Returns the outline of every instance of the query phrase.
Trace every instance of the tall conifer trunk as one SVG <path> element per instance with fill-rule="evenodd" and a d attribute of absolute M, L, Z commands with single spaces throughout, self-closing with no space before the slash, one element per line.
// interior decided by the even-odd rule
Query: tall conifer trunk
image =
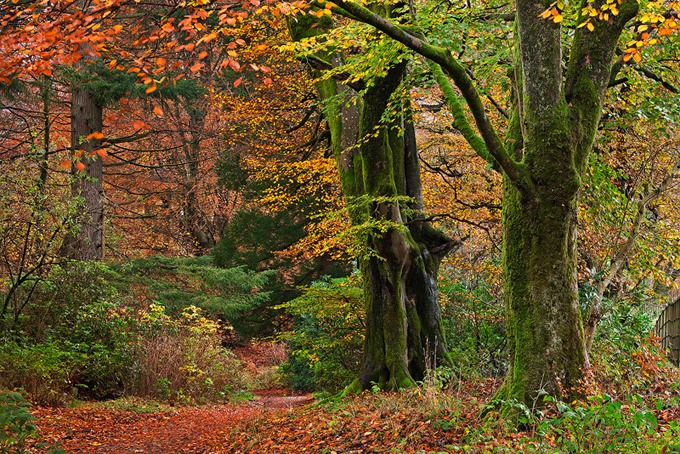
<path fill-rule="evenodd" d="M 83 203 L 77 216 L 78 221 L 74 231 L 68 234 L 61 247 L 60 255 L 74 260 L 101 260 L 103 256 L 103 242 L 104 206 L 102 180 L 103 173 L 102 158 L 94 152 L 101 146 L 101 141 L 91 137 L 86 140 L 93 132 L 102 132 L 103 124 L 103 106 L 99 104 L 95 94 L 90 90 L 80 86 L 74 81 L 71 105 L 71 145 L 73 161 L 72 168 L 73 179 L 72 186 L 72 196 L 82 198 Z M 83 171 L 76 169 L 76 161 L 81 162 L 85 167 Z"/>

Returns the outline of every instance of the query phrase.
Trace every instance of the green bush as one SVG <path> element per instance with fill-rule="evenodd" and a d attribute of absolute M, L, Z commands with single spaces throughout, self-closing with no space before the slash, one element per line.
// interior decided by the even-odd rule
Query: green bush
<path fill-rule="evenodd" d="M 23 452 L 26 442 L 29 438 L 35 437 L 37 433 L 37 427 L 32 423 L 35 419 L 29 411 L 30 405 L 20 394 L 13 392 L 4 392 L 0 394 L 0 453 Z"/>
<path fill-rule="evenodd" d="M 543 453 L 547 448 L 560 452 L 587 453 L 618 452 L 676 452 L 680 446 L 677 439 L 680 434 L 680 425 L 676 422 L 670 423 L 666 431 L 658 432 L 659 423 L 654 412 L 640 395 L 629 396 L 622 401 L 618 400 L 607 394 L 599 394 L 588 398 L 585 402 L 575 402 L 570 405 L 545 396 L 546 401 L 552 403 L 558 415 L 537 421 L 535 431 L 541 441 L 539 447 Z"/>
<path fill-rule="evenodd" d="M 24 389 L 37 403 L 64 404 L 76 396 L 101 399 L 126 395 L 152 396 L 172 400 L 208 400 L 225 399 L 245 385 L 248 380 L 240 371 L 240 364 L 231 352 L 221 347 L 224 331 L 231 326 L 210 320 L 195 305 L 182 309 L 181 302 L 199 301 L 215 312 L 233 310 L 232 315 L 267 296 L 253 288 L 267 279 L 239 269 L 219 269 L 205 266 L 205 261 L 163 260 L 159 258 L 145 264 L 135 263 L 119 273 L 100 263 L 69 262 L 54 269 L 49 278 L 39 283 L 15 330 L 3 332 L 0 338 L 0 386 L 10 389 Z M 167 303 L 172 309 L 144 302 L 152 295 Z M 171 301 L 170 293 L 178 298 Z"/>
<path fill-rule="evenodd" d="M 47 279 L 40 281 L 33 291 L 30 301 L 26 306 L 15 331 L 20 332 L 22 338 L 40 342 L 68 334 L 75 320 L 84 306 L 103 301 L 117 301 L 121 298 L 114 284 L 118 278 L 117 274 L 106 265 L 99 262 L 90 262 L 68 261 L 52 269 Z"/>
<path fill-rule="evenodd" d="M 458 375 L 462 377 L 499 377 L 504 375 L 507 368 L 507 353 L 506 349 L 503 305 L 494 286 L 481 276 L 470 279 L 457 276 L 444 276 L 440 279 L 440 289 L 442 309 L 442 321 L 445 328 L 449 351 Z M 485 276 L 490 281 L 491 277 Z"/>
<path fill-rule="evenodd" d="M 293 389 L 308 390 L 312 389 L 334 391 L 349 383 L 357 375 L 360 364 L 363 340 L 364 322 L 363 295 L 358 276 L 354 275 L 349 278 L 321 279 L 305 289 L 300 297 L 283 305 L 295 318 L 292 330 L 281 335 L 286 342 L 289 353 L 289 359 L 281 368 Z"/>
<path fill-rule="evenodd" d="M 32 345 L 21 345 L 13 341 L 6 341 L 0 345 L 0 387 L 12 389 L 24 389 L 35 401 L 46 404 L 62 404 L 68 401 L 75 395 L 76 375 L 85 360 L 79 353 L 68 350 L 54 343 L 47 343 Z"/>
<path fill-rule="evenodd" d="M 227 321 L 232 325 L 237 324 L 244 315 L 265 307 L 270 298 L 270 293 L 264 289 L 273 277 L 274 272 L 268 271 L 258 273 L 239 266 L 228 268 L 220 268 L 213 265 L 213 256 L 207 256 L 189 258 L 156 256 L 145 259 L 139 259 L 115 265 L 119 277 L 116 282 L 121 292 L 134 301 L 152 301 L 165 307 L 170 315 L 180 316 L 184 308 L 191 306 L 199 307 L 207 313 Z"/>
<path fill-rule="evenodd" d="M 19 393 L 13 392 L 0 392 L 0 453 L 8 453 L 20 454 L 26 452 L 24 449 L 28 440 L 37 438 L 37 428 L 33 422 L 35 419 L 29 411 L 31 404 L 24 399 Z M 34 446 L 45 452 L 52 454 L 65 454 L 65 451 L 55 445 L 49 446 L 42 442 L 37 442 Z"/>

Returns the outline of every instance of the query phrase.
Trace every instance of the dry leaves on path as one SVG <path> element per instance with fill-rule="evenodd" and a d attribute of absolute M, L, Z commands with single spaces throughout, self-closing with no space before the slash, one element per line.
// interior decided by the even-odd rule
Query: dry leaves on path
<path fill-rule="evenodd" d="M 231 405 L 211 405 L 200 407 L 179 407 L 166 411 L 151 413 L 141 413 L 84 406 L 79 408 L 54 408 L 38 407 L 33 410 L 42 440 L 50 444 L 59 442 L 67 453 L 147 453 L 151 454 L 180 453 L 216 453 L 239 452 L 238 448 L 226 447 L 229 434 L 235 425 L 263 417 L 272 412 L 286 412 L 311 402 L 311 396 L 285 396 L 282 391 L 272 390 L 256 395 L 252 401 Z"/>

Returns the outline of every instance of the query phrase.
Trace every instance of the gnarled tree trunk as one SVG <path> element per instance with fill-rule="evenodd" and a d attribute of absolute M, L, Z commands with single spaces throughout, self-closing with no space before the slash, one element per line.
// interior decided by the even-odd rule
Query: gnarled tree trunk
<path fill-rule="evenodd" d="M 366 237 L 365 249 L 371 253 L 358 259 L 363 278 L 367 317 L 363 359 L 359 376 L 345 391 L 350 392 L 371 388 L 374 383 L 385 389 L 397 389 L 410 386 L 423 379 L 428 368 L 449 362 L 440 316 L 437 286 L 437 275 L 441 259 L 458 244 L 430 226 L 419 211 L 423 209 L 419 167 L 413 127 L 409 110 L 405 109 L 387 124 L 383 119 L 393 94 L 402 82 L 406 63 L 393 65 L 384 78 L 375 81 L 355 106 L 337 99 L 338 93 L 344 94 L 344 101 L 355 95 L 350 88 L 331 79 L 316 83 L 322 100 L 330 103 L 325 110 L 331 136 L 331 143 L 338 165 L 344 196 L 350 206 L 351 223 L 356 226 L 367 224 L 369 220 L 388 226 L 384 231 L 371 231 Z M 291 35 L 297 40 L 321 33 L 332 24 L 305 16 L 290 22 Z M 320 55 L 319 59 L 329 67 L 337 56 Z M 407 197 L 415 202 L 405 211 Z M 312 76 L 317 78 L 319 70 L 312 70 Z M 363 198 L 368 204 L 356 203 Z"/>

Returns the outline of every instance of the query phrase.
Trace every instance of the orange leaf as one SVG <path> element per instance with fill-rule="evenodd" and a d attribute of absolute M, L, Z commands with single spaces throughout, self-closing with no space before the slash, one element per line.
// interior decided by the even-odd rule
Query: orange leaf
<path fill-rule="evenodd" d="M 188 51 L 192 51 L 194 49 L 195 45 L 194 43 L 189 43 L 185 45 L 185 49 Z"/>
<path fill-rule="evenodd" d="M 242 78 L 239 78 L 235 80 L 233 84 L 236 89 L 242 82 Z"/>
<path fill-rule="evenodd" d="M 157 86 L 154 82 L 154 84 L 148 87 L 145 91 L 146 94 L 149 94 L 157 90 Z"/>
<path fill-rule="evenodd" d="M 207 57 L 208 55 L 209 54 L 205 51 L 201 51 L 203 52 L 199 53 L 198 57 L 199 59 L 203 59 Z"/>
<path fill-rule="evenodd" d="M 160 57 L 156 59 L 156 62 L 157 66 L 162 67 L 164 67 L 166 64 L 166 60 L 162 57 Z"/>
<path fill-rule="evenodd" d="M 239 71 L 240 69 L 240 64 L 231 58 L 229 58 L 228 61 L 228 65 L 235 71 Z"/>
<path fill-rule="evenodd" d="M 162 117 L 164 116 L 164 112 L 163 111 L 160 107 L 156 106 L 158 107 L 154 107 L 153 112 L 158 116 Z"/>
<path fill-rule="evenodd" d="M 140 120 L 136 120 L 134 121 L 133 122 L 133 128 L 137 129 L 135 130 L 140 130 L 144 128 L 146 125 L 146 123 L 144 121 Z"/>
<path fill-rule="evenodd" d="M 76 166 L 77 170 L 82 171 L 83 171 L 87 168 L 86 167 L 83 163 L 79 161 L 79 162 L 76 163 Z"/>
<path fill-rule="evenodd" d="M 191 72 L 195 73 L 199 71 L 203 66 L 203 63 L 199 62 L 196 63 L 190 67 Z"/>
<path fill-rule="evenodd" d="M 104 134 L 103 133 L 99 131 L 95 131 L 87 136 L 85 139 L 86 140 L 94 139 L 96 140 L 100 140 L 104 138 Z"/>
<path fill-rule="evenodd" d="M 264 84 L 267 85 L 271 84 L 272 83 L 272 79 L 270 78 L 265 78 L 263 81 Z"/>
<path fill-rule="evenodd" d="M 67 160 L 60 162 L 59 166 L 63 169 L 67 169 L 71 167 L 71 162 L 70 160 Z"/>
<path fill-rule="evenodd" d="M 96 152 L 99 156 L 103 158 L 104 157 L 108 155 L 107 150 L 102 148 L 103 149 L 100 149 L 96 150 Z"/>

